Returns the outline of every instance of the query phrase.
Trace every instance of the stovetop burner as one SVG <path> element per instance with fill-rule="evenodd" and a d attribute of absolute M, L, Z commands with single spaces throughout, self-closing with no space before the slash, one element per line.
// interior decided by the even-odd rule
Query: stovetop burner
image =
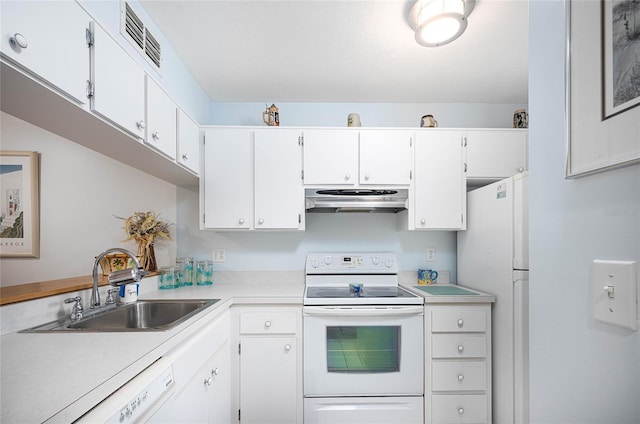
<path fill-rule="evenodd" d="M 423 298 L 412 293 L 398 286 L 398 270 L 396 254 L 389 252 L 375 252 L 373 253 L 308 253 L 305 272 L 306 276 L 306 287 L 304 301 L 304 305 L 410 305 L 423 304 Z"/>

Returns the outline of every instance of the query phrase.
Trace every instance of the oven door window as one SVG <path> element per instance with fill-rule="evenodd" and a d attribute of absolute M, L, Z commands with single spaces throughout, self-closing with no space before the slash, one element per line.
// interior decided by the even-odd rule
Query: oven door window
<path fill-rule="evenodd" d="M 327 360 L 328 372 L 353 373 L 379 373 L 398 372 L 400 364 L 400 326 L 327 326 Z"/>

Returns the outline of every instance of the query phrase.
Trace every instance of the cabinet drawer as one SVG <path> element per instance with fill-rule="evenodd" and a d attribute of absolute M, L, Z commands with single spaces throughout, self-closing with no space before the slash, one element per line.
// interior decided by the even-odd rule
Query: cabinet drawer
<path fill-rule="evenodd" d="M 485 335 L 433 335 L 432 340 L 431 358 L 482 358 L 486 357 L 486 352 L 487 344 Z"/>
<path fill-rule="evenodd" d="M 443 361 L 432 363 L 432 387 L 433 391 L 467 391 L 471 390 L 482 391 L 486 390 L 486 361 Z"/>
<path fill-rule="evenodd" d="M 271 333 L 280 334 L 295 334 L 297 331 L 297 317 L 295 312 L 245 312 L 240 315 L 240 334 L 267 334 Z"/>
<path fill-rule="evenodd" d="M 450 310 L 433 310 L 431 316 L 432 320 L 431 327 L 432 332 L 485 332 L 487 328 L 487 313 L 482 310 L 476 310 L 452 309 Z"/>
<path fill-rule="evenodd" d="M 432 401 L 431 415 L 433 424 L 473 423 L 488 423 L 488 401 L 486 395 L 434 395 L 431 397 Z"/>

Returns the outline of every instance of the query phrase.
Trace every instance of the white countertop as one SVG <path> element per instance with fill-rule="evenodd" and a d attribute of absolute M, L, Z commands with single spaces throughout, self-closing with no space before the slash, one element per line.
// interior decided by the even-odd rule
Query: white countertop
<path fill-rule="evenodd" d="M 227 282 L 205 287 L 182 287 L 178 289 L 161 291 L 154 288 L 143 290 L 140 299 L 222 299 L 210 308 L 168 331 L 162 332 L 84 333 L 10 333 L 0 337 L 1 407 L 0 422 L 12 423 L 61 422 L 72 422 L 206 324 L 228 309 L 233 304 L 271 303 L 288 304 L 302 304 L 304 285 L 303 279 L 294 278 L 283 283 L 268 282 L 259 274 L 250 274 L 230 283 L 233 278 L 220 277 Z"/>

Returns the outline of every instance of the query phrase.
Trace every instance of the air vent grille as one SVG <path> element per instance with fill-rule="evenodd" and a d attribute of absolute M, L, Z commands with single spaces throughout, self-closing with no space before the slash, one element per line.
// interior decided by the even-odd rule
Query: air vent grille
<path fill-rule="evenodd" d="M 160 67 L 161 51 L 161 47 L 159 43 L 151 34 L 147 29 L 145 32 L 146 35 L 145 40 L 145 53 L 157 67 Z"/>
<path fill-rule="evenodd" d="M 153 64 L 159 70 L 161 66 L 161 46 L 156 37 L 154 37 L 142 20 L 137 15 L 127 2 L 123 2 L 121 31 L 138 50 L 141 55 L 146 58 L 148 62 Z"/>
<path fill-rule="evenodd" d="M 125 29 L 127 34 L 131 37 L 133 42 L 140 48 L 144 48 L 144 34 L 145 30 L 144 25 L 138 17 L 132 10 L 128 4 L 125 4 L 126 9 L 125 20 Z"/>

